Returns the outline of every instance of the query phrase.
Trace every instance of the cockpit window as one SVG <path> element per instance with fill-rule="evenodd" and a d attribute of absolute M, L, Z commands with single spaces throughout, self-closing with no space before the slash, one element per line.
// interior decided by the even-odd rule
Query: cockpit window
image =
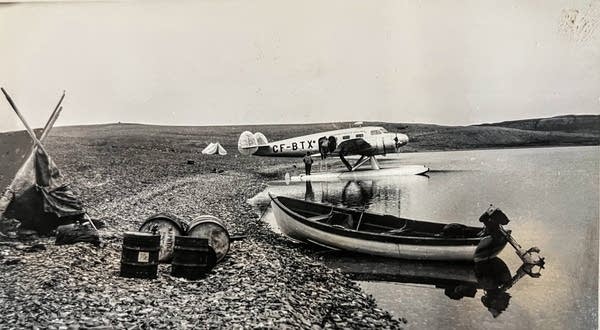
<path fill-rule="evenodd" d="M 348 135 L 346 135 L 341 138 L 345 140 L 350 138 L 350 136 Z"/>
<path fill-rule="evenodd" d="M 379 135 L 383 133 L 379 130 L 372 130 L 371 133 L 371 135 Z"/>
<path fill-rule="evenodd" d="M 364 134 L 363 133 L 359 133 L 354 136 L 357 138 L 364 137 Z"/>

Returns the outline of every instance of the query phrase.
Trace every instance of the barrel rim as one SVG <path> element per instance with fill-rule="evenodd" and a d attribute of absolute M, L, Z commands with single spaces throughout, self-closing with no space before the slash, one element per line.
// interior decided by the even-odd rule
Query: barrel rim
<path fill-rule="evenodd" d="M 201 215 L 196 217 L 190 222 L 187 230 L 186 231 L 186 235 L 190 237 L 190 233 L 196 225 L 207 222 L 216 224 L 222 228 L 227 238 L 227 243 L 225 253 L 219 258 L 217 255 L 217 262 L 221 261 L 226 257 L 229 252 L 231 248 L 231 236 L 226 226 L 224 221 L 217 217 L 209 214 L 204 214 L 206 215 Z M 203 217 L 208 217 L 204 219 L 199 219 Z M 209 241 L 209 247 L 210 245 L 210 239 Z"/>
<path fill-rule="evenodd" d="M 122 250 L 125 249 L 132 251 L 136 251 L 153 252 L 158 252 L 161 250 L 160 246 L 158 247 L 137 246 L 132 246 L 124 244 L 122 244 Z"/>
<path fill-rule="evenodd" d="M 218 220 L 219 222 L 223 222 L 224 221 L 214 215 L 208 214 L 203 214 L 196 216 L 192 219 L 191 223 L 192 222 L 199 220 L 204 217 L 205 217 Z M 224 223 L 223 224 L 224 226 Z"/>
<path fill-rule="evenodd" d="M 144 238 L 153 237 L 160 237 L 160 235 L 157 235 L 147 232 L 136 231 L 138 232 L 131 231 L 128 231 L 123 233 L 123 237 L 146 237 Z"/>
<path fill-rule="evenodd" d="M 182 241 L 191 240 L 204 240 L 208 242 L 208 238 L 199 237 L 193 236 L 185 236 L 181 235 L 183 236 L 175 236 L 175 240 L 184 240 Z"/>
<path fill-rule="evenodd" d="M 225 233 L 229 240 L 231 239 L 231 237 L 228 230 L 227 229 L 222 223 L 216 221 L 208 220 L 195 223 L 194 222 L 195 220 L 191 222 L 187 231 L 186 232 L 186 236 L 189 236 L 189 232 L 191 232 L 193 228 L 194 227 L 199 224 L 201 223 L 208 222 L 214 223 L 218 225 L 223 228 Z"/>
<path fill-rule="evenodd" d="M 149 262 L 145 263 L 137 262 L 133 262 L 121 261 L 120 264 L 125 265 L 136 266 L 143 267 L 147 267 L 158 266 L 160 262 L 156 261 L 157 262 Z"/>
<path fill-rule="evenodd" d="M 159 219 L 167 220 L 171 222 L 177 226 L 181 231 L 182 235 L 186 233 L 189 227 L 188 223 L 182 218 L 171 213 L 165 212 L 160 212 L 152 215 L 146 218 L 142 223 L 139 228 L 139 230 L 148 222 L 152 220 Z"/>

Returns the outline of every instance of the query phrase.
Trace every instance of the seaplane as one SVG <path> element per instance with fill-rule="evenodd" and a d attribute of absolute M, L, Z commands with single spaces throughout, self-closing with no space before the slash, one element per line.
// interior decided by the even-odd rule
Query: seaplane
<path fill-rule="evenodd" d="M 406 134 L 395 132 L 388 132 L 385 128 L 378 126 L 362 126 L 362 122 L 357 122 L 350 128 L 327 131 L 270 142 L 263 133 L 246 131 L 241 134 L 238 141 L 238 149 L 241 155 L 247 155 L 273 157 L 303 157 L 308 153 L 312 155 L 320 155 L 324 158 L 330 156 L 338 156 L 344 165 L 350 173 L 357 171 L 360 167 L 370 162 L 371 168 L 382 175 L 399 174 L 422 174 L 428 171 L 428 167 L 417 165 L 403 166 L 401 171 L 395 169 L 394 173 L 387 173 L 389 169 L 381 169 L 375 156 L 384 156 L 391 153 L 399 153 L 401 148 L 410 141 Z M 359 156 L 352 165 L 347 156 Z M 305 178 L 312 177 L 316 179 L 314 174 Z"/>

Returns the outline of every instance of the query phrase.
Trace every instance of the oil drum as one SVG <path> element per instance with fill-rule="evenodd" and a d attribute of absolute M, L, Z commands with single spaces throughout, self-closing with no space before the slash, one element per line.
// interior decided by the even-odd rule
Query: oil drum
<path fill-rule="evenodd" d="M 215 266 L 217 260 L 215 252 L 208 244 L 208 240 L 209 239 L 185 236 L 176 236 L 175 241 L 171 272 L 171 275 L 177 277 L 181 277 L 193 280 L 201 278 Z"/>
<path fill-rule="evenodd" d="M 155 233 L 160 235 L 160 246 L 159 261 L 165 263 L 170 262 L 173 256 L 174 240 L 175 236 L 181 236 L 185 234 L 187 227 L 186 222 L 174 215 L 166 213 L 158 213 L 146 219 L 139 229 L 140 232 Z"/>
<path fill-rule="evenodd" d="M 126 232 L 123 236 L 123 242 L 121 258 L 120 272 L 120 276 L 125 277 L 153 279 L 157 277 L 158 262 L 160 247 L 160 235 L 155 235 L 150 233 L 136 232 Z"/>
<path fill-rule="evenodd" d="M 216 254 L 217 262 L 221 261 L 229 251 L 230 245 L 230 236 L 222 220 L 210 215 L 203 215 L 194 219 L 189 225 L 187 232 L 187 236 L 207 239 L 209 246 L 213 248 Z"/>

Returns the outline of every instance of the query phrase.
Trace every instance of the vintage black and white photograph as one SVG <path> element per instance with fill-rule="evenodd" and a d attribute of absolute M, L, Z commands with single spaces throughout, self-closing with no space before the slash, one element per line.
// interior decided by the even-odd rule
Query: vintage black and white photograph
<path fill-rule="evenodd" d="M 600 0 L 434 0 L 306 0 L 244 0 L 14 1 L 0 2 L 0 329 L 412 329 L 598 329 L 600 169 Z"/>

